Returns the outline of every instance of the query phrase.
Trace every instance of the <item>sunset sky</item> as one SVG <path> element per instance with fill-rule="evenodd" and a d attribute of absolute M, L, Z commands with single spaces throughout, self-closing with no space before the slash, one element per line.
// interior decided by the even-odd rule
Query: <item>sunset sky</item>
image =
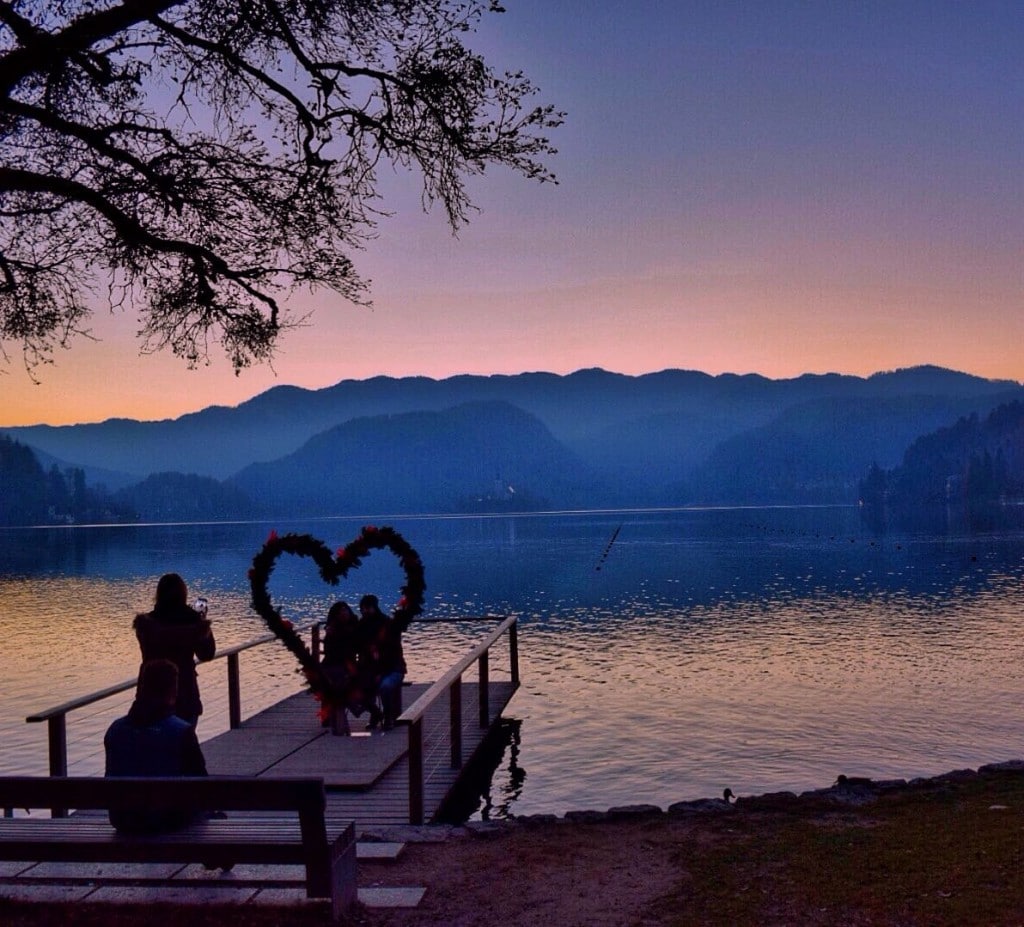
<path fill-rule="evenodd" d="M 95 421 L 114 416 L 165 419 L 212 404 L 233 405 L 274 385 L 320 386 L 373 376 L 480 374 L 543 370 L 561 373 L 594 366 L 631 374 L 674 368 L 792 377 L 808 371 L 861 374 L 928 362 L 989 377 L 1024 380 L 1024 5 L 1019 2 L 903 2 L 607 0 L 506 0 L 507 14 L 489 17 L 474 41 L 498 70 L 522 68 L 542 90 L 538 100 L 567 111 L 566 125 L 555 134 L 557 186 L 539 185 L 497 169 L 471 185 L 480 214 L 454 239 L 441 212 L 422 215 L 414 181 L 387 177 L 384 204 L 395 212 L 356 260 L 359 270 L 373 281 L 371 310 L 323 293 L 293 303 L 298 311 L 313 310 L 308 328 L 288 334 L 273 366 L 235 374 L 215 349 L 208 368 L 190 372 L 174 357 L 139 356 L 135 317 L 96 315 L 95 342 L 79 340 L 32 384 L 15 347 L 0 379 L 0 425 Z"/>

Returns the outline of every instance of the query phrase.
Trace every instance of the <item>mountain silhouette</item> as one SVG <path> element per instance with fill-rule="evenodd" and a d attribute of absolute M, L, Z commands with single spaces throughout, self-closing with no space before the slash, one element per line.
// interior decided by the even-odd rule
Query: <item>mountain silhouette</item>
<path fill-rule="evenodd" d="M 315 436 L 297 451 L 273 462 L 250 465 L 228 481 L 253 499 L 272 499 L 280 515 L 331 515 L 376 512 L 447 512 L 501 507 L 505 502 L 519 509 L 581 503 L 595 492 L 597 481 L 578 458 L 557 442 L 538 419 L 505 402 L 467 403 L 442 412 L 418 412 L 354 419 Z"/>
<path fill-rule="evenodd" d="M 929 365 L 862 376 L 809 374 L 790 379 L 677 370 L 630 376 L 590 368 L 566 375 L 539 372 L 516 375 L 350 379 L 320 390 L 278 386 L 234 407 L 214 406 L 171 420 L 144 422 L 124 419 L 70 426 L 23 426 L 0 429 L 1 433 L 82 469 L 118 474 L 117 487 L 170 471 L 227 481 L 275 512 L 356 511 L 392 507 L 397 511 L 449 510 L 520 502 L 524 507 L 717 503 L 855 502 L 857 483 L 871 465 L 895 468 L 912 440 L 968 414 L 986 415 L 999 404 L 1024 398 L 1024 387 L 1012 381 L 990 380 Z"/>

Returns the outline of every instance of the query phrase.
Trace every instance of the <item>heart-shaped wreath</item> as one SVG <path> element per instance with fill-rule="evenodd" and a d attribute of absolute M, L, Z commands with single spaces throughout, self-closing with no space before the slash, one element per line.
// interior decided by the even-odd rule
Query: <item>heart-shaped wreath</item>
<path fill-rule="evenodd" d="M 269 628 L 298 660 L 311 691 L 323 701 L 332 698 L 331 688 L 319 664 L 289 619 L 283 618 L 272 603 L 267 585 L 278 557 L 284 553 L 312 558 L 317 565 L 321 579 L 334 586 L 353 569 L 361 565 L 362 559 L 373 550 L 387 548 L 396 556 L 405 573 L 406 581 L 400 590 L 401 596 L 393 612 L 393 619 L 405 626 L 423 610 L 425 586 L 423 565 L 418 554 L 399 533 L 389 527 L 365 526 L 358 537 L 334 553 L 321 541 L 307 534 L 287 534 L 280 536 L 272 531 L 261 551 L 254 558 L 249 573 L 252 595 L 252 606 L 263 618 Z"/>

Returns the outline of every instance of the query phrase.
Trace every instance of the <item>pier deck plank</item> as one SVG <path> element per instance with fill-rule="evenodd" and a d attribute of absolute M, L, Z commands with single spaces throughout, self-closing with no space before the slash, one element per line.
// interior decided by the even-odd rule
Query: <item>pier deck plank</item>
<path fill-rule="evenodd" d="M 365 732 L 365 719 L 351 719 L 352 736 L 336 736 L 319 723 L 316 702 L 308 692 L 299 692 L 242 722 L 241 727 L 225 732 L 203 743 L 208 769 L 212 775 L 252 775 L 261 777 L 322 776 L 328 793 L 328 819 L 339 826 L 354 820 L 357 833 L 375 827 L 410 823 L 409 792 L 408 729 L 402 724 L 387 732 Z M 477 705 L 479 690 L 477 683 L 464 683 L 462 689 L 462 767 L 451 766 L 450 706 L 448 698 L 437 699 L 423 720 L 424 820 L 432 820 L 462 775 L 467 764 L 511 698 L 515 687 L 508 681 L 489 682 L 490 720 L 481 727 Z M 409 705 L 429 687 L 425 683 L 405 687 L 403 699 Z"/>

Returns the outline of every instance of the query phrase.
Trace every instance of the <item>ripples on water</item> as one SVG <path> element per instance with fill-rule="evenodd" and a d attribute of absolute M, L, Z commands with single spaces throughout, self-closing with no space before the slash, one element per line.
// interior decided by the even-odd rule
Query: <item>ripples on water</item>
<path fill-rule="evenodd" d="M 525 814 L 648 802 L 664 807 L 673 801 L 718 795 L 725 786 L 740 794 L 821 787 L 841 773 L 889 778 L 931 774 L 1021 756 L 1024 727 L 1017 710 L 1024 696 L 1020 529 L 871 532 L 848 510 L 735 510 L 722 512 L 628 513 L 485 519 L 406 519 L 393 522 L 423 555 L 428 577 L 428 618 L 518 614 L 523 685 L 505 714 L 522 722 L 490 785 L 483 814 Z M 265 630 L 249 609 L 245 572 L 268 528 L 260 526 L 164 526 L 41 534 L 0 532 L 0 623 L 7 670 L 0 696 L 3 772 L 46 772 L 46 726 L 24 724 L 25 715 L 132 676 L 137 659 L 130 616 L 149 607 L 156 577 L 169 568 L 183 572 L 195 594 L 208 594 L 220 645 L 247 641 Z M 290 617 L 321 618 L 332 598 L 372 591 L 393 602 L 398 572 L 383 559 L 360 573 L 358 589 L 328 590 L 305 575 L 302 562 L 281 563 L 271 585 Z M 292 658 L 277 643 L 241 655 L 243 708 L 246 715 L 301 687 Z M 482 634 L 480 624 L 416 625 L 406 637 L 412 679 L 432 679 Z M 99 772 L 101 731 L 126 708 L 129 695 L 72 715 L 70 756 L 73 772 Z M 207 712 L 199 730 L 205 738 L 227 727 L 223 661 L 199 669 Z M 310 531 L 333 545 L 351 538 L 359 527 L 348 521 L 283 527 Z"/>

